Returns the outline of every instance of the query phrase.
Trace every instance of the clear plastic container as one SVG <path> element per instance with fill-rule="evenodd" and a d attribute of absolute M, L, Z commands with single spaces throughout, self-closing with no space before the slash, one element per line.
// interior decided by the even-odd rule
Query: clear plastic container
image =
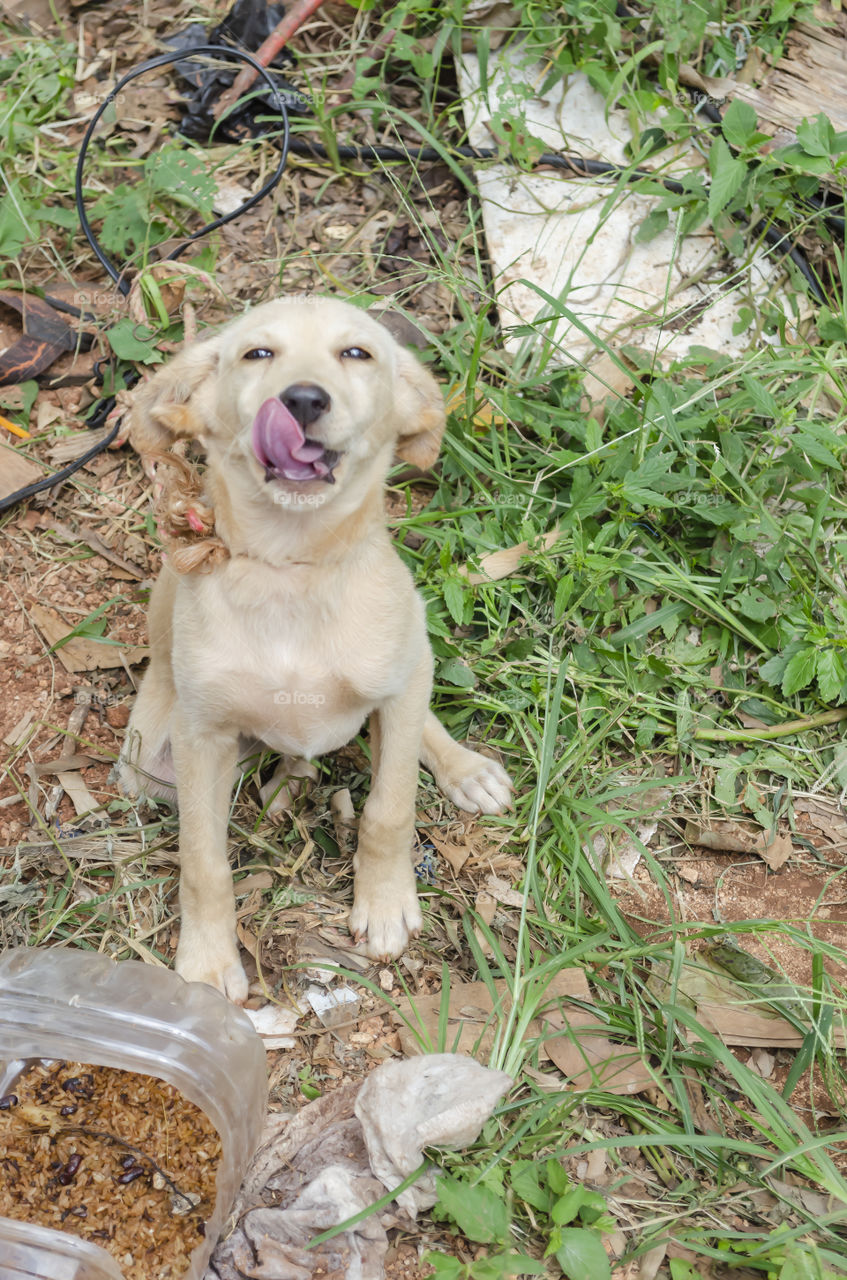
<path fill-rule="evenodd" d="M 264 1045 L 245 1014 L 205 984 L 188 984 L 171 971 L 128 960 L 119 964 L 102 955 L 59 948 L 19 948 L 0 955 L 0 1095 L 6 1094 L 29 1059 L 63 1060 L 105 1066 L 152 1075 L 167 1082 L 204 1111 L 221 1136 L 222 1153 L 217 1172 L 215 1209 L 206 1225 L 206 1238 L 193 1252 L 184 1280 L 200 1280 L 234 1200 L 261 1133 L 268 1096 Z M 0 1217 L 0 1280 L 123 1280 L 119 1266 L 104 1250 L 69 1234 Z"/>

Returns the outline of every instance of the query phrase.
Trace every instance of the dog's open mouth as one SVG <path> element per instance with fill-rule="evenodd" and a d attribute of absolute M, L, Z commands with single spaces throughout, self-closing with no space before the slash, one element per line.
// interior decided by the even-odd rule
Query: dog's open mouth
<path fill-rule="evenodd" d="M 337 465 L 340 455 L 337 451 L 327 449 L 321 444 L 306 437 L 299 423 L 279 399 L 272 398 L 263 403 L 255 418 L 252 431 L 252 444 L 255 455 L 265 470 L 266 481 L 283 478 L 295 482 L 322 479 L 328 483 L 335 483 L 333 468 Z"/>

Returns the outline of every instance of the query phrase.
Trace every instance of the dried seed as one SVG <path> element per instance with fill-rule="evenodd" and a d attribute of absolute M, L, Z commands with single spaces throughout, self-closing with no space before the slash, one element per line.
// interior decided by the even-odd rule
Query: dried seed
<path fill-rule="evenodd" d="M 75 1104 L 67 1104 L 61 1108 L 59 1114 L 63 1117 L 75 1114 L 79 1107 Z"/>
<path fill-rule="evenodd" d="M 68 1160 L 64 1167 L 58 1175 L 58 1182 L 63 1186 L 68 1186 L 73 1182 L 77 1172 L 82 1162 L 82 1156 L 75 1152 Z"/>
<path fill-rule="evenodd" d="M 11 1093 L 0 1098 L 0 1111 L 4 1111 L 18 1105 L 19 1100 L 17 1094 Z"/>
<path fill-rule="evenodd" d="M 94 1077 L 92 1073 L 86 1073 L 80 1076 L 71 1078 L 63 1082 L 62 1087 L 65 1091 L 90 1099 L 93 1091 Z"/>
<path fill-rule="evenodd" d="M 135 1166 L 130 1168 L 115 1180 L 121 1185 L 126 1185 L 134 1181 L 144 1173 L 143 1167 Z"/>

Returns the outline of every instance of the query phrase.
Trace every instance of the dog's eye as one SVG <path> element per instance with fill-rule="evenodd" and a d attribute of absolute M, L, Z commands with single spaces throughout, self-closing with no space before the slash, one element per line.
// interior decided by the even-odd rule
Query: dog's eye
<path fill-rule="evenodd" d="M 357 346 L 353 346 L 344 350 L 340 354 L 340 358 L 344 359 L 346 358 L 360 360 L 368 360 L 372 359 L 371 353 L 362 348 Z"/>
<path fill-rule="evenodd" d="M 246 360 L 252 360 L 271 359 L 275 356 L 272 351 L 266 348 L 255 348 L 246 352 L 242 358 Z"/>

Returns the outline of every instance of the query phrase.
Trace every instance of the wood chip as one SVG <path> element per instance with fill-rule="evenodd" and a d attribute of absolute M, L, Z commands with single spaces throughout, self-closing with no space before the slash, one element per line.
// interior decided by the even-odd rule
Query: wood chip
<path fill-rule="evenodd" d="M 805 117 L 811 121 L 824 112 L 836 131 L 847 130 L 847 13 L 828 9 L 820 15 L 826 24 L 798 23 L 787 37 L 784 55 L 767 75 L 759 88 L 736 81 L 730 91 L 733 98 L 748 102 L 754 109 L 764 132 L 779 131 L 785 135 L 784 142 L 796 135 L 797 124 Z"/>
<path fill-rule="evenodd" d="M 22 744 L 26 738 L 28 729 L 30 725 L 35 718 L 35 710 L 29 709 L 13 727 L 9 731 L 3 740 L 6 746 L 13 749 Z"/>
<path fill-rule="evenodd" d="M 43 478 L 46 474 L 44 469 L 18 453 L 12 448 L 0 446 L 0 499 L 5 498 L 23 488 Z"/>
<path fill-rule="evenodd" d="M 58 781 L 70 799 L 78 816 L 88 815 L 101 808 L 101 805 L 90 792 L 78 772 L 63 772 L 58 775 Z"/>

